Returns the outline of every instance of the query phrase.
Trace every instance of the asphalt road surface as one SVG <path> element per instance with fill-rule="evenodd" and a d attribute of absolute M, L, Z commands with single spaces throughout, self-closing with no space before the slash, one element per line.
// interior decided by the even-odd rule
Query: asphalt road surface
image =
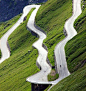
<path fill-rule="evenodd" d="M 36 33 L 39 37 L 39 39 L 32 45 L 38 50 L 39 54 L 37 59 L 37 63 L 40 65 L 41 69 L 40 72 L 37 73 L 27 78 L 26 81 L 33 83 L 42 84 L 51 84 L 55 85 L 56 84 L 61 80 L 66 77 L 70 75 L 70 72 L 68 70 L 66 60 L 64 48 L 65 44 L 76 35 L 77 35 L 77 33 L 73 26 L 75 19 L 80 15 L 82 11 L 81 10 L 81 0 L 73 0 L 73 13 L 72 17 L 67 20 L 64 26 L 65 29 L 67 33 L 67 37 L 62 41 L 56 45 L 54 53 L 55 53 L 56 62 L 58 74 L 59 74 L 59 78 L 58 79 L 54 81 L 50 81 L 50 82 L 48 81 L 47 76 L 51 71 L 51 67 L 49 65 L 46 60 L 47 60 L 47 54 L 48 54 L 47 50 L 45 50 L 42 46 L 43 41 L 46 37 L 46 35 L 34 26 L 35 21 L 35 17 L 38 10 L 40 6 L 41 5 L 30 5 L 26 6 L 23 10 L 23 14 L 22 15 L 15 25 L 11 28 L 4 34 L 0 40 L 0 47 L 2 54 L 2 58 L 1 56 L 0 63 L 1 63 L 6 59 L 10 57 L 10 49 L 9 49 L 7 40 L 11 33 L 23 22 L 24 18 L 29 12 L 32 8 L 36 8 L 35 9 L 32 13 L 28 21 L 27 26 L 30 30 Z"/>
<path fill-rule="evenodd" d="M 65 44 L 71 39 L 75 36 L 77 35 L 77 33 L 73 26 L 74 22 L 78 16 L 82 13 L 81 6 L 81 0 L 73 0 L 73 13 L 72 17 L 67 20 L 64 26 L 65 29 L 67 33 L 67 37 L 59 43 L 56 45 L 55 49 L 54 53 L 55 52 L 56 61 L 58 74 L 59 74 L 59 78 L 57 80 L 53 81 L 52 82 L 53 85 L 52 86 L 48 91 L 56 84 L 61 80 L 70 75 L 70 71 L 69 73 L 67 66 L 65 53 L 64 48 Z"/>
<path fill-rule="evenodd" d="M 46 50 L 42 47 L 43 41 L 46 37 L 46 35 L 34 26 L 35 21 L 35 17 L 38 10 L 40 6 L 41 5 L 32 5 L 34 9 L 34 6 L 36 8 L 32 13 L 28 21 L 27 25 L 28 29 L 29 29 L 35 33 L 39 36 L 39 38 L 34 44 L 33 42 L 33 47 L 34 47 L 38 50 L 39 56 L 38 54 L 37 62 L 40 66 L 41 68 L 40 72 L 37 73 L 31 76 L 26 79 L 28 82 L 40 84 L 49 84 L 47 77 L 47 75 L 51 72 L 51 68 L 47 62 L 46 59 L 47 61 L 47 54 L 48 54 L 47 50 Z"/>
<path fill-rule="evenodd" d="M 27 15 L 31 9 L 31 6 L 29 6 L 28 10 L 27 7 L 28 6 L 24 7 L 22 16 L 20 18 L 16 23 L 17 24 L 12 25 L 14 26 L 12 27 L 4 34 L 0 40 L 0 47 L 2 55 L 0 61 L 1 64 L 2 62 L 10 57 L 10 50 L 9 45 L 7 39 L 8 41 L 8 38 L 13 31 L 23 22 L 25 16 L 27 16 Z"/>

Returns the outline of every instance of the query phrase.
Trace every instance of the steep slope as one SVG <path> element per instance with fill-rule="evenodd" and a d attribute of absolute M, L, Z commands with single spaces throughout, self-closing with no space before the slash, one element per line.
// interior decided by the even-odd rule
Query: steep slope
<path fill-rule="evenodd" d="M 26 82 L 26 78 L 29 76 L 33 75 L 33 74 L 37 73 L 38 70 L 36 66 L 36 59 L 38 55 L 37 50 L 36 50 L 31 47 L 33 43 L 34 42 L 35 42 L 37 38 L 36 38 L 29 33 L 26 29 L 26 26 L 28 18 L 27 19 L 27 20 L 18 27 L 13 33 L 10 37 L 9 39 L 9 43 L 11 48 L 11 57 L 4 62 L 0 65 L 0 90 L 3 91 L 7 90 L 8 91 L 13 91 L 11 90 L 18 91 L 31 91 L 31 87 L 30 83 Z M 63 39 L 64 38 L 63 29 L 64 24 L 66 20 L 67 19 L 71 16 L 72 12 L 72 1 L 70 0 L 53 0 L 48 0 L 48 2 L 41 7 L 39 11 L 36 19 L 37 21 L 36 23 L 43 29 L 45 30 L 48 36 L 46 40 L 45 39 L 45 44 L 48 46 L 49 54 L 50 52 L 49 56 L 48 56 L 53 66 L 54 64 L 54 56 L 53 51 L 57 43 Z"/>
<path fill-rule="evenodd" d="M 28 19 L 30 15 L 33 10 L 32 10 L 28 16 L 26 21 L 23 21 L 25 22 L 21 24 L 12 34 L 9 38 L 9 43 L 11 51 L 11 57 L 3 62 L 0 66 L 0 91 L 6 91 L 4 90 L 11 91 L 9 90 L 14 91 L 12 90 L 17 91 L 29 91 L 27 90 L 31 91 L 31 84 L 27 82 L 26 83 L 26 78 L 31 75 L 37 73 L 39 69 L 37 69 L 36 65 L 36 61 L 35 61 L 37 57 L 37 50 L 33 49 L 32 46 L 33 42 L 37 41 L 35 40 L 37 39 L 28 32 L 30 31 L 27 31 L 26 26 Z"/>
<path fill-rule="evenodd" d="M 27 19 L 27 20 L 18 27 L 12 34 L 8 40 L 10 46 L 11 52 L 11 57 L 3 62 L 0 67 L 0 89 L 1 91 L 5 90 L 10 91 L 10 90 L 19 91 L 26 91 L 31 90 L 31 84 L 27 82 L 26 83 L 26 78 L 34 74 L 39 70 L 36 66 L 36 60 L 38 55 L 37 50 L 32 48 L 32 44 L 36 41 L 37 38 L 36 38 L 29 33 L 26 29 L 26 26 L 28 18 Z M 63 27 L 66 20 L 67 19 L 71 16 L 72 6 L 72 1 L 68 0 L 63 0 L 65 1 L 59 0 L 55 0 L 53 3 L 53 0 L 49 0 L 47 3 L 42 6 L 39 11 L 37 17 L 42 16 L 43 13 L 44 13 L 45 17 L 43 20 L 43 18 L 39 21 L 39 25 L 42 25 L 42 22 L 40 22 L 41 21 L 45 21 L 44 22 L 43 24 L 47 30 L 49 26 L 48 36 L 47 39 L 45 41 L 46 44 L 50 50 L 48 51 L 50 52 L 49 59 L 51 59 L 51 62 L 54 66 L 54 58 L 53 51 L 57 43 L 63 39 L 65 37 L 63 33 Z M 39 14 L 42 10 L 41 9 L 43 9 L 45 10 L 40 15 Z M 45 16 L 45 12 L 47 11 L 47 13 Z M 64 15 L 62 18 L 61 16 L 64 14 Z M 47 21 L 44 20 L 49 20 Z M 45 9 L 44 8 L 45 7 L 46 7 Z M 48 12 L 47 10 L 48 8 Z M 55 7 L 52 7 L 53 6 Z M 47 23 L 48 22 L 50 23 Z"/>
<path fill-rule="evenodd" d="M 86 91 L 86 63 L 82 68 L 72 74 L 68 77 L 61 81 L 50 90 L 51 91 Z"/>
<path fill-rule="evenodd" d="M 25 21 L 27 17 L 26 17 L 28 13 L 29 13 L 32 8 L 34 8 L 33 5 L 27 5 L 29 6 L 25 6 L 23 10 L 23 14 L 22 15 L 16 23 L 3 35 L 0 40 L 0 46 L 2 54 L 2 56 L 0 60 L 0 63 L 2 63 L 2 62 L 10 57 L 10 48 L 8 42 L 8 37 L 14 32 L 12 31 L 16 31 L 15 30 L 19 25 Z"/>
<path fill-rule="evenodd" d="M 13 26 L 17 21 L 21 15 L 21 14 L 17 16 L 16 16 L 10 20 L 9 20 L 5 22 L 0 22 L 0 38 Z"/>
<path fill-rule="evenodd" d="M 35 18 L 37 12 L 40 7 L 40 5 L 33 5 L 31 6 L 36 8 L 35 9 L 32 13 L 28 21 L 27 25 L 28 29 L 31 29 L 29 30 L 35 33 L 39 36 L 39 38 L 32 46 L 37 49 L 39 54 L 36 62 L 38 65 L 37 64 L 38 68 L 40 65 L 40 70 L 41 68 L 40 72 L 37 73 L 32 76 L 27 78 L 27 81 L 33 83 L 40 83 L 40 84 L 44 83 L 48 83 L 48 81 L 47 77 L 50 72 L 51 72 L 51 68 L 49 64 L 47 62 L 47 56 L 48 52 L 47 51 L 43 46 L 43 41 L 46 37 L 46 34 L 41 31 L 34 26 Z"/>
<path fill-rule="evenodd" d="M 84 66 L 84 65 L 86 62 L 86 25 L 85 27 L 86 23 L 86 7 L 83 11 L 82 16 L 81 14 L 77 20 L 76 20 L 74 25 L 76 30 L 77 30 L 78 34 L 78 35 L 73 38 L 73 39 L 68 42 L 65 48 L 66 50 L 66 54 L 68 65 L 68 69 L 69 67 L 70 72 L 73 72 L 79 69 Z"/>
<path fill-rule="evenodd" d="M 17 16 L 16 16 L 12 19 L 8 21 L 0 23 L 0 38 L 13 26 L 17 21 L 21 15 L 21 14 Z M 0 51 L 0 59 L 1 57 L 1 49 Z M 1 43 L 0 44 L 1 47 Z M 1 39 L 0 41 L 1 42 Z"/>
<path fill-rule="evenodd" d="M 78 35 L 73 38 L 73 39 L 68 42 L 65 48 L 66 50 L 67 57 L 68 67 L 70 71 L 72 74 L 68 77 L 62 81 L 60 82 L 49 91 L 85 91 L 86 89 L 86 83 L 85 85 L 86 81 L 86 4 L 83 9 L 83 12 L 82 13 L 75 22 L 74 26 L 78 33 Z M 84 2 L 85 4 L 86 2 L 86 1 Z M 72 73 L 73 72 L 75 73 Z"/>
<path fill-rule="evenodd" d="M 38 12 L 36 19 L 36 24 L 40 27 L 46 32 L 47 36 L 47 37 L 44 42 L 45 44 L 48 48 L 48 53 L 49 51 L 48 57 L 52 65 L 54 66 L 54 61 L 55 63 L 54 58 L 54 51 L 56 44 L 60 42 L 65 37 L 63 31 L 65 22 L 72 14 L 72 1 L 70 0 L 54 0 L 52 3 L 52 0 L 48 0 L 47 3 L 46 3 L 43 5 L 41 7 Z"/>

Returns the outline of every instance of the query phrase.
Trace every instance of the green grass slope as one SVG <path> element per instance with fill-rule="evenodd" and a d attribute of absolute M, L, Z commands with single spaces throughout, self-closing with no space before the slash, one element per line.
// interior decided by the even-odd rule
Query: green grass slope
<path fill-rule="evenodd" d="M 19 18 L 21 15 L 21 14 L 17 16 L 16 16 L 12 19 L 5 22 L 0 22 L 0 38 L 13 26 Z"/>
<path fill-rule="evenodd" d="M 66 55 L 67 59 L 68 67 L 71 73 L 72 72 L 73 72 L 77 70 L 82 67 L 83 67 L 83 66 L 86 62 L 86 8 L 84 8 L 83 13 L 79 16 L 77 20 L 76 20 L 74 25 L 76 30 L 77 30 L 78 33 L 77 36 L 76 36 L 71 40 L 68 42 L 65 48 L 66 50 Z"/>
<path fill-rule="evenodd" d="M 31 85 L 28 81 L 27 83 L 26 80 L 27 77 L 32 75 L 33 74 L 37 73 L 39 70 L 36 65 L 36 61 L 38 54 L 37 50 L 33 48 L 32 47 L 33 41 L 34 43 L 37 39 L 36 37 L 32 36 L 30 32 L 26 29 L 26 25 L 29 17 L 32 11 L 32 9 L 28 16 L 26 21 L 23 21 L 25 22 L 21 24 L 12 34 L 9 38 L 8 40 L 11 50 L 11 57 L 3 62 L 4 63 L 0 64 L 0 91 L 31 91 Z"/>
<path fill-rule="evenodd" d="M 0 38 L 13 26 L 17 21 L 21 15 L 21 14 L 17 16 L 16 16 L 12 19 L 5 22 L 0 22 Z M 1 57 L 1 49 L 0 51 L 0 59 Z"/>
<path fill-rule="evenodd" d="M 51 91 L 86 91 L 86 63 L 82 68 L 72 74 L 68 77 L 61 81 L 50 90 Z"/>
<path fill-rule="evenodd" d="M 31 84 L 28 82 L 26 82 L 26 78 L 38 72 L 39 70 L 36 65 L 36 61 L 38 54 L 37 50 L 33 48 L 32 49 L 32 45 L 37 39 L 36 37 L 31 35 L 29 31 L 27 31 L 26 26 L 28 19 L 32 11 L 31 11 L 27 18 L 27 20 L 18 27 L 12 34 L 9 38 L 8 40 L 11 50 L 11 57 L 3 62 L 4 63 L 0 64 L 0 91 L 31 91 Z M 48 56 L 49 59 L 53 66 L 54 64 L 54 52 L 53 52 L 56 45 L 58 43 L 65 37 L 63 33 L 63 27 L 65 23 L 65 22 L 72 14 L 72 1 L 70 0 L 49 0 L 44 4 L 42 5 L 37 14 L 36 19 L 36 24 L 42 28 L 47 34 L 47 37 L 44 42 L 45 44 L 48 48 L 49 53 Z M 1 31 L 3 35 L 3 32 L 5 33 L 8 30 Z M 3 25 L 2 29 L 4 27 Z M 6 29 L 8 27 L 7 25 Z"/>
<path fill-rule="evenodd" d="M 11 50 L 11 57 L 3 62 L 4 63 L 0 64 L 0 91 L 31 91 L 31 84 L 28 82 L 26 82 L 26 78 L 32 75 L 38 72 L 36 71 L 40 71 L 39 70 L 36 65 L 36 61 L 38 54 L 37 50 L 33 48 L 32 49 L 32 45 L 37 39 L 36 37 L 32 36 L 26 28 L 27 21 L 30 15 L 29 14 L 27 20 L 18 27 L 12 34 L 9 38 L 8 40 Z M 50 53 L 49 58 L 52 64 L 54 65 L 54 58 L 53 51 L 57 43 L 63 39 L 64 37 L 63 30 L 63 26 L 66 20 L 67 19 L 71 16 L 72 6 L 72 1 L 70 0 L 63 0 L 65 1 L 60 0 L 56 1 L 58 0 L 52 1 L 54 0 L 49 0 L 47 3 L 42 6 L 41 7 L 37 15 L 36 22 L 37 20 L 37 25 L 42 25 L 41 23 L 43 22 L 43 26 L 46 28 L 44 28 L 40 27 L 44 30 L 46 30 L 48 36 L 46 40 L 45 39 L 45 44 L 48 46 L 49 52 Z M 6 30 L 0 31 L 1 35 L 3 35 L 11 26 L 6 25 Z M 1 25 L 0 23 L 1 27 L 2 25 L 1 30 L 3 29 L 5 24 L 3 23 Z M 15 20 L 19 18 L 13 18 L 13 21 L 17 21 Z M 44 17 L 40 19 L 40 18 L 42 15 L 42 13 Z M 21 16 L 16 16 L 19 17 Z M 9 25 L 9 20 L 8 23 Z M 45 13 L 46 11 L 46 15 Z M 12 22 L 11 20 L 10 22 Z M 14 24 L 13 22 L 12 24 Z M 44 8 L 45 7 L 47 8 Z M 41 12 L 42 11 L 44 12 Z"/>
<path fill-rule="evenodd" d="M 81 15 L 79 16 L 75 22 L 74 26 L 78 33 L 77 36 L 76 36 L 68 42 L 65 48 L 66 50 L 67 59 L 68 67 L 70 71 L 72 74 L 68 77 L 61 81 L 50 90 L 51 91 L 86 91 L 86 4 L 83 9 L 83 11 Z M 84 2 L 85 4 L 86 2 L 86 1 Z"/>
<path fill-rule="evenodd" d="M 64 26 L 65 22 L 72 14 L 72 1 L 70 0 L 48 0 L 47 3 L 46 3 L 43 5 L 42 5 L 37 14 L 36 19 L 36 24 L 42 29 L 46 32 L 47 36 L 47 37 L 44 41 L 45 45 L 48 47 L 48 51 L 49 51 L 48 57 L 52 65 L 54 66 L 54 50 L 57 43 L 58 43 L 65 37 L 63 31 Z"/>
<path fill-rule="evenodd" d="M 6 91 L 4 90 L 11 91 L 31 91 L 31 84 L 28 82 L 26 82 L 26 78 L 34 74 L 39 70 L 36 65 L 36 60 L 38 55 L 37 50 L 32 48 L 32 44 L 37 40 L 37 38 L 33 36 L 27 31 L 26 26 L 28 18 L 27 19 L 27 20 L 18 27 L 12 34 L 9 38 L 8 40 L 11 50 L 11 57 L 3 62 L 4 63 L 0 64 L 0 91 Z M 59 0 L 55 0 L 53 3 L 53 0 L 49 0 L 47 3 L 42 6 L 41 7 L 39 11 L 37 15 L 36 22 L 37 20 L 37 24 L 41 25 L 41 22 L 46 22 L 42 24 L 44 25 L 46 29 L 44 29 L 41 27 L 43 30 L 46 30 L 48 36 L 46 40 L 45 39 L 45 43 L 48 47 L 50 53 L 49 58 L 50 60 L 51 58 L 51 62 L 54 66 L 54 58 L 53 51 L 57 43 L 63 39 L 64 37 L 63 30 L 63 26 L 66 20 L 67 19 L 71 16 L 72 6 L 72 1 L 70 0 L 63 0 L 65 1 Z M 45 16 L 45 18 L 39 19 L 38 19 L 40 15 L 41 17 L 44 12 Z M 41 12 L 42 10 L 41 9 L 45 9 L 43 10 L 45 11 Z M 47 12 L 45 15 L 46 10 Z M 48 18 L 49 16 L 51 18 Z M 44 21 L 47 20 L 48 19 L 48 21 Z M 54 7 L 51 7 L 52 6 Z M 44 8 L 45 7 L 47 8 Z M 48 8 L 48 11 L 47 10 Z"/>
<path fill-rule="evenodd" d="M 41 6 L 37 14 L 36 19 L 36 24 L 42 29 L 46 32 L 47 36 L 48 37 L 44 40 L 44 44 L 47 46 L 48 50 L 48 58 L 52 65 L 53 66 L 55 66 L 54 53 L 55 46 L 62 40 L 63 40 L 65 36 L 64 35 L 63 31 L 65 22 L 70 16 L 71 18 L 72 12 L 72 1 L 70 0 L 57 0 L 51 1 L 53 0 L 48 0 L 46 3 Z M 58 74 L 57 74 L 52 70 L 50 74 L 48 76 L 49 81 L 54 80 L 58 78 Z"/>

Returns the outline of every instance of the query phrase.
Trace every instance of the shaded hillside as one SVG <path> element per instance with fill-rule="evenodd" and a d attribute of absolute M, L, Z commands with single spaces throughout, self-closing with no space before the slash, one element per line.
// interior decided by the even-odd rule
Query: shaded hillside
<path fill-rule="evenodd" d="M 0 0 L 0 22 L 8 20 L 21 13 L 22 13 L 22 11 L 25 6 L 29 4 L 36 3 L 40 3 L 48 0 Z"/>

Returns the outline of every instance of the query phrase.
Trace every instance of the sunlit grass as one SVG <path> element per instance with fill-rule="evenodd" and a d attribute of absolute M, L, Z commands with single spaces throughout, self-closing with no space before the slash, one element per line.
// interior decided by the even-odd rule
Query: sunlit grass
<path fill-rule="evenodd" d="M 84 8 L 82 13 L 77 19 L 75 22 L 74 26 L 78 33 L 77 36 L 76 36 L 68 42 L 65 48 L 66 50 L 66 56 L 69 70 L 72 74 L 68 77 L 61 81 L 50 90 L 51 91 L 86 91 L 86 83 L 85 85 L 86 81 L 86 8 Z"/>
<path fill-rule="evenodd" d="M 75 29 L 76 29 L 78 33 L 77 36 L 76 36 L 71 40 L 68 42 L 65 49 L 66 49 L 66 55 L 67 59 L 68 67 L 71 73 L 72 72 L 73 72 L 77 70 L 82 67 L 82 62 L 83 64 L 86 59 L 86 10 L 84 9 L 82 14 L 79 16 L 75 22 L 75 25 L 74 23 Z"/>
<path fill-rule="evenodd" d="M 38 39 L 34 36 L 32 36 L 32 34 L 26 29 L 26 25 L 29 18 L 33 10 L 33 8 L 28 15 L 26 20 L 11 34 L 8 40 L 11 50 L 11 57 L 3 62 L 4 63 L 0 64 L 0 91 L 14 91 L 12 90 L 17 91 L 31 91 L 31 84 L 28 82 L 26 82 L 26 78 L 38 72 L 39 70 L 37 66 L 36 65 L 36 61 L 38 54 L 37 50 L 33 48 L 32 47 L 33 42 L 34 42 Z"/>
<path fill-rule="evenodd" d="M 47 36 L 48 37 L 44 40 L 44 44 L 47 46 L 49 54 L 48 53 L 48 57 L 52 65 L 54 66 L 54 51 L 55 47 L 57 44 L 58 43 L 65 38 L 63 31 L 65 22 L 70 16 L 71 18 L 72 12 L 72 1 L 70 0 L 57 0 L 51 1 L 53 0 L 48 0 L 47 3 L 46 3 L 43 5 L 42 5 L 37 14 L 36 19 L 36 24 L 42 29 L 46 32 Z"/>

